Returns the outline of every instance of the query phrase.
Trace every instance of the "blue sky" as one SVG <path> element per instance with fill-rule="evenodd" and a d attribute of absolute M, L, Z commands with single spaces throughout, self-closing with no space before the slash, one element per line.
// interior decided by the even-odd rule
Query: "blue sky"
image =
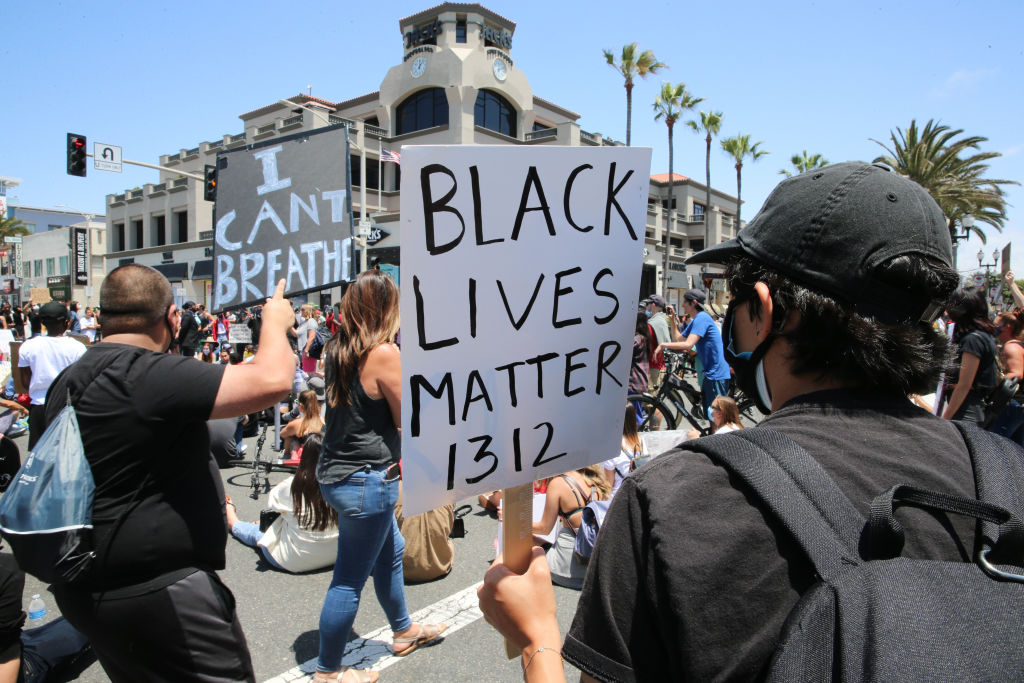
<path fill-rule="evenodd" d="M 870 138 L 886 141 L 894 129 L 933 118 L 989 140 L 983 148 L 1004 154 L 992 164 L 990 176 L 1024 182 L 1024 39 L 1024 4 L 1017 0 L 856 3 L 776 1 L 697 3 L 546 2 L 493 0 L 483 5 L 517 23 L 510 55 L 529 80 L 535 94 L 581 114 L 582 129 L 625 140 L 625 98 L 621 77 L 604 63 L 601 52 L 635 40 L 671 66 L 634 89 L 633 144 L 653 147 L 653 172 L 668 172 L 666 125 L 652 119 L 651 104 L 663 80 L 685 83 L 706 108 L 724 112 L 722 137 L 749 132 L 771 154 L 743 168 L 744 217 L 750 219 L 778 180 L 791 155 L 805 149 L 833 161 L 870 160 L 883 151 Z M 377 90 L 388 68 L 400 62 L 404 51 L 397 20 L 432 6 L 432 0 L 377 3 L 311 0 L 302 4 L 277 1 L 144 3 L 107 0 L 52 2 L 5 3 L 2 52 L 6 95 L 0 118 L 0 175 L 22 178 L 14 204 L 38 206 L 68 205 L 84 211 L 103 212 L 105 195 L 155 181 L 158 172 L 127 166 L 121 175 L 89 169 L 86 180 L 64 174 L 65 132 L 83 133 L 92 141 L 121 145 L 125 158 L 157 164 L 159 156 L 244 130 L 238 115 L 312 88 L 312 94 L 335 102 Z M 1001 235 L 990 228 L 986 253 L 1013 240 L 1015 271 L 1024 274 L 1024 188 L 1009 187 L 1009 222 Z M 675 172 L 704 178 L 704 140 L 683 127 L 675 135 Z M 712 154 L 712 185 L 735 194 L 735 170 L 716 140 Z M 975 268 L 979 239 L 961 245 L 960 268 Z"/>

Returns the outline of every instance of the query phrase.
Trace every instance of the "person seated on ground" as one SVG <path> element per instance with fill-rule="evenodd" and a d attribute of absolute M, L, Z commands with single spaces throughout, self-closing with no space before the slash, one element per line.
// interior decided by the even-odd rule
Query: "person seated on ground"
<path fill-rule="evenodd" d="M 201 361 L 212 365 L 214 362 L 213 345 L 209 342 L 204 342 L 201 349 L 199 357 Z"/>
<path fill-rule="evenodd" d="M 0 683 L 43 683 L 47 681 L 70 680 L 71 667 L 80 667 L 92 662 L 90 642 L 63 617 L 58 617 L 37 628 L 22 630 L 25 620 L 25 614 L 22 610 L 24 583 L 24 574 L 11 554 L 3 552 L 0 556 Z"/>
<path fill-rule="evenodd" d="M 605 477 L 611 489 L 611 496 L 616 492 L 624 479 L 633 468 L 633 459 L 642 458 L 647 455 L 646 448 L 637 431 L 636 411 L 633 405 L 627 401 L 625 408 L 623 430 L 619 453 L 614 457 L 604 461 L 602 465 Z"/>
<path fill-rule="evenodd" d="M 224 365 L 228 365 L 235 364 L 232 361 L 232 351 L 230 346 L 222 346 L 219 353 L 219 360 L 220 364 Z"/>
<path fill-rule="evenodd" d="M 299 449 L 301 449 L 306 438 L 311 434 L 319 434 L 323 428 L 324 424 L 321 414 L 321 408 L 315 390 L 307 389 L 299 394 L 298 406 L 301 416 L 289 422 L 281 431 L 281 436 L 284 441 L 285 454 L 289 457 L 297 457 Z"/>
<path fill-rule="evenodd" d="M 574 556 L 575 537 L 582 518 L 582 510 L 591 501 L 604 500 L 610 497 L 611 488 L 600 465 L 592 465 L 581 469 L 568 472 L 551 479 L 547 487 L 544 512 L 540 521 L 533 524 L 533 534 L 544 535 L 551 533 L 557 520 L 561 519 L 561 526 L 554 542 L 547 553 L 553 583 L 570 588 L 581 589 L 587 566 Z"/>
<path fill-rule="evenodd" d="M 209 433 L 211 454 L 220 469 L 232 466 L 232 461 L 241 458 L 236 433 L 238 418 L 209 419 L 206 424 Z"/>
<path fill-rule="evenodd" d="M 395 518 L 405 543 L 405 550 L 403 556 L 403 574 L 406 581 L 424 582 L 446 576 L 452 569 L 454 557 L 454 545 L 450 537 L 454 523 L 454 504 L 449 504 L 427 512 L 407 517 L 403 516 L 401 485 L 399 495 L 395 508 Z"/>
<path fill-rule="evenodd" d="M 316 479 L 316 467 L 322 447 L 322 437 L 318 434 L 311 434 L 306 441 L 297 471 L 272 489 L 269 496 L 269 508 L 281 514 L 263 533 L 258 524 L 238 520 L 234 505 L 228 496 L 225 511 L 230 532 L 235 538 L 246 545 L 258 548 L 264 559 L 275 568 L 292 573 L 300 573 L 332 566 L 337 558 L 337 545 L 338 533 L 336 512 L 324 500 Z"/>
<path fill-rule="evenodd" d="M 735 400 L 727 396 L 718 396 L 712 401 L 710 413 L 712 428 L 712 433 L 726 433 L 744 428 L 740 421 L 739 410 Z M 691 429 L 688 434 L 690 439 L 700 438 L 701 434 L 695 429 Z"/>

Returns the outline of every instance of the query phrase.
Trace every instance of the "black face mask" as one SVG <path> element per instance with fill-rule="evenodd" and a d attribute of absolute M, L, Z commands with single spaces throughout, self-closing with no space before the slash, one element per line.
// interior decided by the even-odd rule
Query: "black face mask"
<path fill-rule="evenodd" d="M 166 353 L 175 340 L 175 335 L 173 327 L 168 319 L 169 314 L 173 305 L 173 303 L 166 308 L 163 318 L 164 323 L 168 330 L 169 336 L 169 340 L 167 346 L 162 351 Z"/>
<path fill-rule="evenodd" d="M 766 414 L 771 413 L 771 394 L 764 376 L 763 358 L 777 336 L 773 331 L 752 351 L 738 352 L 734 349 L 733 328 L 735 311 L 746 299 L 734 299 L 729 305 L 722 326 L 723 347 L 726 361 L 734 371 L 736 384 L 746 395 L 754 400 L 761 411 Z"/>

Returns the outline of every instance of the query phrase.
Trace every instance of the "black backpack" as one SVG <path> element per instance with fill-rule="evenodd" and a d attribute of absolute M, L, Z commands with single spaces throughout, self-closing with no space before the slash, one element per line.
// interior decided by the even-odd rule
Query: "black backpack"
<path fill-rule="evenodd" d="M 1024 534 L 1024 452 L 1016 444 L 966 423 L 956 423 L 970 451 L 979 499 L 927 491 L 908 485 L 896 486 L 874 499 L 867 522 L 824 470 L 805 450 L 781 433 L 764 426 L 687 442 L 686 448 L 706 454 L 748 484 L 792 534 L 815 567 L 818 580 L 806 591 L 787 617 L 775 654 L 765 671 L 766 681 L 979 681 L 1020 680 L 1024 675 Z M 980 551 L 974 562 L 931 561 L 902 558 L 903 530 L 893 511 L 901 505 L 961 514 L 981 520 Z"/>
<path fill-rule="evenodd" d="M 307 354 L 309 358 L 320 359 L 324 347 L 328 339 L 325 326 L 321 325 L 316 329 L 313 340 L 312 340 Z"/>

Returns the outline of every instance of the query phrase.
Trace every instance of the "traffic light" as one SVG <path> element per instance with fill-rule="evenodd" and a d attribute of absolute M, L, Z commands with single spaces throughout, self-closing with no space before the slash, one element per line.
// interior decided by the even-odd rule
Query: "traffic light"
<path fill-rule="evenodd" d="M 86 177 L 86 160 L 87 156 L 86 147 L 87 142 L 85 136 L 72 133 L 67 133 L 67 174 L 75 176 Z"/>
<path fill-rule="evenodd" d="M 205 165 L 204 174 L 204 199 L 208 201 L 216 201 L 217 176 L 217 168 L 213 165 Z"/>

